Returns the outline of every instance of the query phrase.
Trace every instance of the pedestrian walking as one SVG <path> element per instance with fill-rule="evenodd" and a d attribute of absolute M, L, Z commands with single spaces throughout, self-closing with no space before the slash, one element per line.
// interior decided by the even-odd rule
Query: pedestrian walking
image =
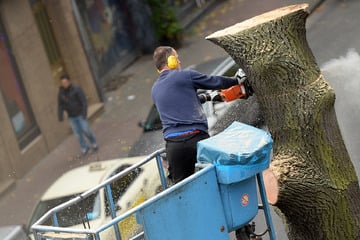
<path fill-rule="evenodd" d="M 83 156 L 89 153 L 90 148 L 86 140 L 86 137 L 91 145 L 91 147 L 94 152 L 98 150 L 98 147 L 95 136 L 89 125 L 87 118 L 87 101 L 84 92 L 81 87 L 72 83 L 69 76 L 65 74 L 66 75 L 61 76 L 61 86 L 59 87 L 58 102 L 58 119 L 60 122 L 63 121 L 64 111 L 66 112 L 71 126 L 73 131 L 79 142 L 81 147 L 81 152 Z"/>
<path fill-rule="evenodd" d="M 160 74 L 152 89 L 152 97 L 160 115 L 163 127 L 163 135 L 166 142 L 166 158 L 169 164 L 169 177 L 175 184 L 194 173 L 196 160 L 197 148 L 197 142 L 201 140 L 209 137 L 207 119 L 197 94 L 197 89 L 207 89 L 212 90 L 225 89 L 233 86 L 239 84 L 238 79 L 219 76 L 208 76 L 193 70 L 188 69 L 182 70 L 180 61 L 176 50 L 171 47 L 163 46 L 157 48 L 154 52 L 153 58 L 157 69 Z"/>

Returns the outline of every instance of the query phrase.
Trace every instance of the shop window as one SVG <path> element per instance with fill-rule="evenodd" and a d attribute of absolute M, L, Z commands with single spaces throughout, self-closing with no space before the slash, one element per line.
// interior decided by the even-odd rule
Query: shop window
<path fill-rule="evenodd" d="M 0 21 L 0 88 L 3 99 L 16 136 L 21 149 L 27 145 L 36 137 L 40 134 L 40 132 L 30 108 L 28 100 L 18 73 L 14 59 L 12 55 L 8 40 Z"/>
<path fill-rule="evenodd" d="M 84 30 L 86 36 L 81 36 L 86 39 L 89 39 L 98 69 L 97 76 L 102 77 L 119 63 L 123 63 L 124 66 L 130 63 L 135 57 L 137 51 L 134 38 L 134 34 L 132 22 L 131 22 L 128 8 L 124 0 L 75 0 L 75 10 L 79 12 L 80 18 L 76 19 L 79 23 L 80 28 Z"/>

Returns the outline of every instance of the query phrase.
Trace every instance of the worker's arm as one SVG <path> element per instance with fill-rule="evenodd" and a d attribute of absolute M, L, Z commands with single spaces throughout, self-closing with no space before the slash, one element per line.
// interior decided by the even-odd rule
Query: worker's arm
<path fill-rule="evenodd" d="M 208 76 L 204 74 L 200 73 L 196 71 L 190 70 L 189 73 L 191 77 L 194 87 L 198 89 L 206 89 L 211 90 L 226 89 L 232 86 L 239 84 L 238 80 L 235 78 L 226 77 L 220 76 Z"/>

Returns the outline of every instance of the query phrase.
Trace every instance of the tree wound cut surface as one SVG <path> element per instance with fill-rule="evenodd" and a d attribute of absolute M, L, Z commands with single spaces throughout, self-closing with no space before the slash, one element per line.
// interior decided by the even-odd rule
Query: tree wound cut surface
<path fill-rule="evenodd" d="M 233 34 L 237 32 L 245 30 L 264 23 L 280 18 L 284 16 L 300 10 L 307 11 L 308 11 L 310 5 L 306 4 L 300 4 L 298 5 L 294 5 L 288 6 L 271 11 L 254 17 L 232 26 L 216 32 L 205 38 L 207 39 L 216 38 L 222 36 L 230 34 Z"/>

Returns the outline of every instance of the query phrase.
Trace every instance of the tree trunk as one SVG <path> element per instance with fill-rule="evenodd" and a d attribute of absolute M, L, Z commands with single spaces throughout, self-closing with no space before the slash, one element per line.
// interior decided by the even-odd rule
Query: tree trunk
<path fill-rule="evenodd" d="M 305 24 L 308 13 L 308 4 L 302 4 L 282 8 L 260 15 L 208 36 L 207 39 L 224 48 L 245 71 L 254 89 L 268 126 L 274 140 L 274 154 L 271 165 L 279 184 L 279 195 L 276 205 L 283 213 L 289 226 L 289 239 L 335 239 L 360 239 L 360 192 L 358 180 L 340 133 L 334 109 L 335 95 L 333 90 L 325 80 L 307 43 Z"/>

